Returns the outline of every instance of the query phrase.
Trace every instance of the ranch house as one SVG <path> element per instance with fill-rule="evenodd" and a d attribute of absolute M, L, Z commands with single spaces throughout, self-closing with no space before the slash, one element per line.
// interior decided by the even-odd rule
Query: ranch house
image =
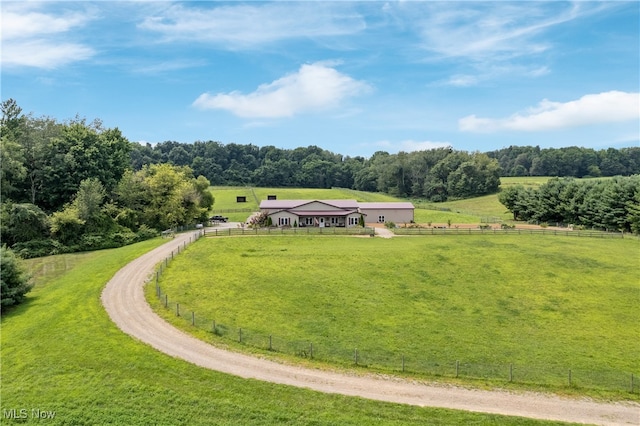
<path fill-rule="evenodd" d="M 366 223 L 383 223 L 389 221 L 397 223 L 408 223 L 413 221 L 414 215 L 414 206 L 408 202 L 396 202 L 360 203 L 354 200 L 263 200 L 260 205 L 260 211 L 266 213 L 272 220 L 274 226 L 293 226 L 297 223 L 298 227 L 349 227 L 358 226 L 361 215 Z"/>

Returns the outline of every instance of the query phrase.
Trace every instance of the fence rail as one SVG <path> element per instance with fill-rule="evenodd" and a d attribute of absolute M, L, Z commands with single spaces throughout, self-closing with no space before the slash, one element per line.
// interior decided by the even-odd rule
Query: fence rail
<path fill-rule="evenodd" d="M 158 265 L 155 276 L 155 288 L 159 306 L 179 317 L 193 327 L 209 332 L 213 336 L 260 349 L 343 365 L 350 365 L 377 371 L 443 377 L 490 380 L 496 382 L 530 384 L 563 388 L 577 388 L 623 392 L 640 393 L 640 375 L 636 373 L 608 370 L 587 370 L 544 365 L 490 364 L 467 363 L 462 360 L 436 360 L 412 357 L 375 347 L 371 348 L 361 347 L 348 348 L 343 345 L 333 344 L 329 341 L 321 342 L 288 339 L 265 331 L 248 329 L 236 324 L 218 321 L 214 318 L 201 315 L 163 292 L 160 281 L 163 272 L 170 262 L 190 244 L 206 234 L 200 231 L 193 239 L 179 247 Z M 225 235 L 230 231 L 231 235 L 254 234 L 256 230 L 224 229 Z M 300 229 L 281 230 L 276 228 L 273 233 L 300 233 Z M 333 228 L 326 228 L 321 234 Z"/>
<path fill-rule="evenodd" d="M 398 235 L 516 235 L 557 235 L 581 237 L 614 238 L 625 238 L 625 234 L 600 231 L 568 230 L 542 229 L 477 229 L 469 228 L 465 229 L 455 228 L 396 228 L 392 231 Z"/>
<path fill-rule="evenodd" d="M 323 228 L 311 227 L 305 227 L 277 228 L 236 228 L 206 229 L 206 236 L 227 236 L 250 235 L 360 235 L 364 236 L 369 235 L 374 236 L 375 230 L 369 227 L 354 227 L 348 228 L 344 227 L 327 227 Z"/>
<path fill-rule="evenodd" d="M 212 210 L 212 214 L 231 213 L 250 213 L 254 212 L 254 209 L 248 208 L 240 208 L 238 209 L 222 209 Z"/>

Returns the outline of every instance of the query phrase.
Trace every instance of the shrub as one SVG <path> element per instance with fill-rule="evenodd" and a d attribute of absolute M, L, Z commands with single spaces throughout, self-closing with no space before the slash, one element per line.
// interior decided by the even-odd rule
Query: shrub
<path fill-rule="evenodd" d="M 390 221 L 386 221 L 384 224 L 386 228 L 391 229 L 395 228 L 396 226 L 394 222 Z"/>
<path fill-rule="evenodd" d="M 160 233 L 155 229 L 151 228 L 144 224 L 142 225 L 141 225 L 136 234 L 137 236 L 137 241 L 141 241 L 157 237 Z"/>
<path fill-rule="evenodd" d="M 3 308 L 17 305 L 23 301 L 27 292 L 31 290 L 32 286 L 29 275 L 26 272 L 13 251 L 5 246 L 0 247 L 0 303 Z"/>
<path fill-rule="evenodd" d="M 110 234 L 107 241 L 113 244 L 114 247 L 118 247 L 131 244 L 137 241 L 137 235 L 130 230 L 126 229 L 121 231 Z"/>
<path fill-rule="evenodd" d="M 67 247 L 55 240 L 49 239 L 41 239 L 39 240 L 34 240 L 15 244 L 12 249 L 22 258 L 26 259 L 31 258 L 40 257 L 58 254 L 68 251 Z"/>

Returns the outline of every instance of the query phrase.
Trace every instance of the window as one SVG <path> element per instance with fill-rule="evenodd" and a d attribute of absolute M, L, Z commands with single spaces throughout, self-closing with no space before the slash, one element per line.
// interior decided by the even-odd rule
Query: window
<path fill-rule="evenodd" d="M 314 224 L 314 218 L 310 217 L 306 217 L 305 220 L 305 225 L 313 226 Z"/>
<path fill-rule="evenodd" d="M 384 223 L 385 221 L 385 217 L 384 215 L 380 215 L 378 218 L 378 222 L 380 223 Z"/>
<path fill-rule="evenodd" d="M 280 217 L 278 220 L 279 227 L 280 226 L 285 226 L 290 225 L 290 218 L 288 217 Z"/>
<path fill-rule="evenodd" d="M 358 225 L 359 219 L 358 217 L 349 217 L 348 225 L 353 226 Z"/>
<path fill-rule="evenodd" d="M 331 224 L 333 225 L 337 223 L 337 218 L 333 217 L 331 217 Z"/>

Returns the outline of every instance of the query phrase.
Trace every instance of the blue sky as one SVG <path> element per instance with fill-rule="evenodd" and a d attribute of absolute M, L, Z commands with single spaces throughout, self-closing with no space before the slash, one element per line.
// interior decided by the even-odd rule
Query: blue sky
<path fill-rule="evenodd" d="M 118 127 L 129 140 L 154 143 L 170 140 L 190 143 L 198 140 L 292 148 L 315 145 L 343 155 L 367 157 L 380 150 L 392 153 L 450 146 L 455 149 L 482 152 L 514 145 L 538 145 L 542 147 L 584 146 L 599 149 L 640 145 L 640 2 L 431 1 L 303 2 L 155 2 L 146 1 L 2 2 L 1 100 L 14 98 L 24 111 L 66 120 L 78 115 L 89 120 L 100 118 L 106 127 Z"/>

